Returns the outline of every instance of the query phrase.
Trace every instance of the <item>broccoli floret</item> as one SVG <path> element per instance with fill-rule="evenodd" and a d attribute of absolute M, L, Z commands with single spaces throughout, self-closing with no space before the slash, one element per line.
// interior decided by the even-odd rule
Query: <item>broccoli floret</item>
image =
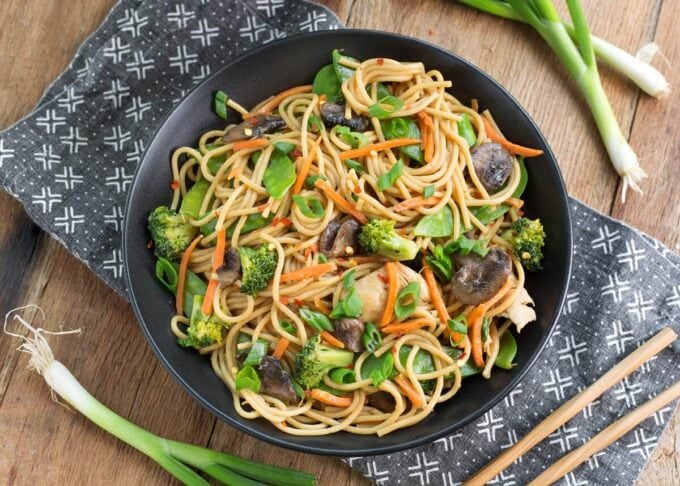
<path fill-rule="evenodd" d="M 241 293 L 252 296 L 267 288 L 269 281 L 273 278 L 278 260 L 278 256 L 276 252 L 270 251 L 266 245 L 262 245 L 257 248 L 243 247 L 239 248 L 239 252 L 242 274 Z"/>
<path fill-rule="evenodd" d="M 395 221 L 376 219 L 363 226 L 359 238 L 359 243 L 367 252 L 398 260 L 411 260 L 415 258 L 418 251 L 417 245 L 413 242 L 398 235 L 394 229 Z"/>
<path fill-rule="evenodd" d="M 297 380 L 301 386 L 308 389 L 317 386 L 322 380 L 324 375 L 333 368 L 345 367 L 353 362 L 354 354 L 350 351 L 329 347 L 321 343 L 320 334 L 316 333 L 303 348 L 301 352 L 296 355 L 296 368 Z"/>
<path fill-rule="evenodd" d="M 167 259 L 173 261 L 181 259 L 182 254 L 189 245 L 196 233 L 198 229 L 190 224 L 186 223 L 181 215 L 165 206 L 160 206 L 150 213 L 148 220 L 148 227 L 152 237 L 156 255 Z"/>
<path fill-rule="evenodd" d="M 526 218 L 519 218 L 514 222 L 509 231 L 502 236 L 513 244 L 514 252 L 526 270 L 534 272 L 542 270 L 543 249 L 545 242 L 545 234 L 543 226 L 539 219 L 533 220 Z"/>
<path fill-rule="evenodd" d="M 184 347 L 190 347 L 201 348 L 218 342 L 222 340 L 222 332 L 225 327 L 223 323 L 214 315 L 206 315 L 201 312 L 201 308 L 204 296 L 196 295 L 193 301 L 192 313 L 189 326 L 186 331 L 187 337 L 178 339 L 178 344 Z"/>

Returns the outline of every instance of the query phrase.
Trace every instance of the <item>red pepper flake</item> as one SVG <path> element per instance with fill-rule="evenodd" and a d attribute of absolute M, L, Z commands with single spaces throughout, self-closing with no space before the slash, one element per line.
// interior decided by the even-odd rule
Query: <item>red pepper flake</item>
<path fill-rule="evenodd" d="M 361 194 L 362 192 L 362 191 L 361 187 L 357 185 L 357 186 L 354 187 L 353 192 L 356 194 Z"/>
<path fill-rule="evenodd" d="M 389 277 L 386 275 L 382 274 L 378 274 L 378 278 L 386 284 L 389 284 Z"/>
<path fill-rule="evenodd" d="M 292 225 L 292 221 L 289 218 L 285 217 L 280 220 L 281 224 L 287 227 Z"/>
<path fill-rule="evenodd" d="M 149 249 L 153 248 L 153 241 L 151 240 L 150 239 L 147 243 L 146 248 Z"/>
<path fill-rule="evenodd" d="M 269 205 L 269 203 L 267 203 L 257 206 L 257 209 L 260 213 L 264 211 Z"/>
<path fill-rule="evenodd" d="M 383 65 L 385 60 L 383 59 L 385 58 L 378 58 L 376 62 L 377 62 L 377 64 L 382 66 Z"/>
<path fill-rule="evenodd" d="M 281 220 L 279 217 L 275 217 L 272 221 L 272 225 L 275 226 L 277 226 Z"/>
<path fill-rule="evenodd" d="M 296 148 L 291 151 L 291 155 L 296 158 L 301 156 L 302 154 L 302 152 L 297 148 Z"/>
<path fill-rule="evenodd" d="M 299 299 L 295 299 L 294 302 L 298 307 L 300 307 L 304 306 L 304 302 L 303 301 Z"/>
<path fill-rule="evenodd" d="M 435 35 L 435 30 L 430 28 L 429 30 L 428 28 L 428 34 L 431 36 Z"/>
<path fill-rule="evenodd" d="M 288 305 L 289 301 L 289 299 L 288 298 L 284 296 L 280 296 L 279 301 L 282 305 Z"/>
<path fill-rule="evenodd" d="M 172 190 L 175 190 L 179 188 L 180 186 L 180 181 L 178 180 L 173 180 L 170 186 Z"/>

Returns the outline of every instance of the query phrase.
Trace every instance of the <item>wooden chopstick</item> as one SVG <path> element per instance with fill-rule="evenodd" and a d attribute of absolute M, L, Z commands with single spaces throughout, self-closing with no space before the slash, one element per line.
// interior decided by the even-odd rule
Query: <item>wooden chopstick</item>
<path fill-rule="evenodd" d="M 648 417 L 680 396 L 680 380 L 655 397 L 613 423 L 604 429 L 579 448 L 562 457 L 531 482 L 529 486 L 536 486 L 554 483 L 581 464 L 595 453 L 605 448 L 617 440 Z"/>
<path fill-rule="evenodd" d="M 465 482 L 463 486 L 481 486 L 491 480 L 521 456 L 568 421 L 611 387 L 630 374 L 651 358 L 677 339 L 677 334 L 669 327 L 663 329 L 621 361 L 591 385 L 565 403 L 552 413 L 512 447 L 507 449 Z"/>

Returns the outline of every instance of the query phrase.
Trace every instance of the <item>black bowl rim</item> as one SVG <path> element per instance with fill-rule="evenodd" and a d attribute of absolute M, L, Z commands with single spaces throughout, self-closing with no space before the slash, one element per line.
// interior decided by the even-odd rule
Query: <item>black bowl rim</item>
<path fill-rule="evenodd" d="M 573 239 L 572 219 L 565 183 L 557 161 L 546 139 L 534 120 L 517 100 L 494 78 L 466 59 L 433 43 L 401 34 L 369 29 L 340 29 L 298 34 L 257 47 L 238 56 L 192 88 L 161 122 L 158 129 L 151 138 L 134 174 L 125 206 L 123 230 L 123 256 L 125 279 L 128 295 L 136 318 L 148 343 L 163 366 L 180 386 L 196 401 L 214 415 L 237 429 L 263 441 L 285 448 L 307 453 L 348 457 L 387 454 L 419 446 L 436 440 L 469 424 L 492 408 L 513 390 L 541 356 L 554 330 L 565 300 L 572 269 Z M 435 50 L 464 64 L 476 71 L 499 89 L 516 106 L 519 114 L 525 117 L 536 132 L 549 162 L 557 172 L 561 202 L 566 211 L 567 226 L 564 231 L 568 241 L 567 268 L 562 280 L 561 296 L 551 318 L 549 327 L 538 347 L 523 369 L 513 377 L 502 392 L 478 409 L 461 420 L 456 427 L 443 427 L 439 431 L 423 436 L 417 436 L 398 445 L 348 450 L 329 447 L 323 448 L 306 446 L 295 442 L 295 436 L 285 439 L 270 436 L 250 427 L 247 419 L 231 417 L 212 405 L 191 387 L 164 357 L 145 322 L 133 293 L 129 269 L 131 263 L 128 257 L 128 228 L 131 217 L 129 212 L 134 187 L 148 151 L 153 141 L 164 128 L 167 122 L 192 93 L 210 79 L 251 56 L 271 48 L 304 39 L 308 40 L 338 33 L 345 35 L 364 35 L 397 39 L 420 45 L 424 49 Z"/>

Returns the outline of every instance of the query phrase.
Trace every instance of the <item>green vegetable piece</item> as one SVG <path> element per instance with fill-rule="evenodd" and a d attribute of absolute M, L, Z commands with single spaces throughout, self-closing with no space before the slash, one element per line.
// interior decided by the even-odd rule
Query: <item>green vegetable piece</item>
<path fill-rule="evenodd" d="M 510 207 L 504 204 L 499 204 L 495 209 L 491 209 L 491 206 L 485 206 L 477 207 L 471 210 L 472 214 L 483 224 L 488 224 L 502 216 L 509 211 Z"/>
<path fill-rule="evenodd" d="M 288 156 L 272 157 L 269 166 L 265 171 L 263 177 L 263 183 L 269 194 L 276 199 L 282 199 L 290 188 L 294 183 L 296 178 L 295 166 Z"/>
<path fill-rule="evenodd" d="M 467 320 L 465 314 L 461 314 L 453 319 L 448 319 L 448 327 L 451 333 L 455 333 L 463 335 L 467 335 L 468 331 L 467 326 Z"/>
<path fill-rule="evenodd" d="M 489 251 L 486 240 L 469 239 L 462 234 L 457 240 L 451 241 L 444 246 L 444 253 L 449 256 L 454 253 L 457 253 L 462 255 L 466 255 L 473 253 L 484 258 Z"/>
<path fill-rule="evenodd" d="M 394 312 L 398 319 L 403 319 L 413 314 L 415 310 L 420 297 L 420 283 L 416 281 L 410 283 L 400 290 L 395 303 Z"/>
<path fill-rule="evenodd" d="M 542 270 L 543 249 L 545 242 L 545 234 L 542 223 L 539 219 L 533 220 L 523 217 L 516 220 L 513 224 L 510 229 L 509 241 L 513 244 L 513 251 L 523 265 L 528 271 L 534 272 Z"/>
<path fill-rule="evenodd" d="M 349 127 L 341 125 L 336 125 L 335 130 L 338 135 L 344 142 L 348 144 L 353 148 L 359 148 L 364 146 L 368 144 L 369 140 L 368 136 L 364 135 L 363 133 L 351 131 Z"/>
<path fill-rule="evenodd" d="M 412 260 L 417 256 L 418 248 L 415 242 L 406 239 L 397 234 L 394 227 L 396 223 L 391 220 L 375 219 L 363 226 L 359 238 L 359 242 L 361 246 L 365 251 L 401 261 Z"/>
<path fill-rule="evenodd" d="M 341 390 L 329 386 L 324 382 L 322 381 L 312 388 L 317 388 L 321 390 L 331 394 L 335 396 L 343 396 L 347 395 L 347 391 Z"/>
<path fill-rule="evenodd" d="M 446 252 L 443 246 L 436 245 L 430 254 L 426 255 L 426 261 L 428 265 L 433 271 L 438 279 L 442 282 L 448 282 L 451 280 L 453 273 L 453 268 L 450 253 Z"/>
<path fill-rule="evenodd" d="M 184 312 L 186 317 L 193 316 L 194 304 L 194 300 L 196 296 L 204 296 L 207 290 L 207 285 L 204 280 L 189 270 L 187 271 L 184 294 Z"/>
<path fill-rule="evenodd" d="M 346 166 L 350 169 L 354 169 L 356 173 L 360 175 L 364 173 L 365 169 L 363 165 L 351 159 L 346 159 L 342 162 L 344 162 Z"/>
<path fill-rule="evenodd" d="M 280 324 L 281 328 L 285 331 L 292 335 L 297 335 L 298 330 L 297 329 L 292 323 L 286 320 L 284 320 L 280 322 Z"/>
<path fill-rule="evenodd" d="M 213 105 L 215 113 L 221 118 L 225 120 L 228 118 L 228 107 L 227 109 L 228 95 L 224 92 L 220 90 L 215 93 L 214 97 L 214 101 Z"/>
<path fill-rule="evenodd" d="M 268 249 L 267 245 L 262 245 L 256 248 L 246 247 L 239 247 L 238 250 L 240 258 L 242 275 L 242 281 L 240 291 L 243 294 L 253 296 L 266 289 L 274 275 L 278 259 L 278 254 Z"/>
<path fill-rule="evenodd" d="M 336 103 L 340 103 L 344 102 L 344 97 L 342 93 L 341 84 L 336 74 L 333 64 L 329 64 L 321 68 L 317 73 L 313 81 L 312 92 L 318 95 L 325 95 L 329 101 Z"/>
<path fill-rule="evenodd" d="M 334 70 L 337 78 L 340 83 L 341 84 L 353 76 L 355 71 L 352 69 L 339 63 L 342 58 L 358 62 L 358 60 L 348 56 L 342 55 L 338 49 L 334 49 L 332 52 L 332 57 Z"/>
<path fill-rule="evenodd" d="M 172 293 L 176 293 L 178 278 L 178 272 L 174 265 L 164 258 L 159 257 L 156 263 L 156 271 L 155 273 L 158 280 Z"/>
<path fill-rule="evenodd" d="M 479 374 L 482 372 L 483 368 L 479 368 L 473 365 L 470 359 L 465 364 L 460 367 L 461 377 L 463 378 Z M 458 360 L 463 351 L 459 349 L 443 346 L 443 350 L 454 360 Z"/>
<path fill-rule="evenodd" d="M 333 326 L 327 316 L 319 312 L 310 309 L 306 307 L 299 308 L 300 317 L 309 325 L 318 332 L 325 331 L 333 332 L 334 330 Z"/>
<path fill-rule="evenodd" d="M 423 198 L 428 198 L 434 195 L 435 191 L 435 186 L 433 185 L 429 185 L 425 187 L 423 191 Z"/>
<path fill-rule="evenodd" d="M 235 387 L 237 391 L 246 389 L 257 393 L 260 392 L 261 384 L 259 377 L 253 366 L 244 366 L 237 374 L 235 377 Z"/>
<path fill-rule="evenodd" d="M 463 113 L 460 120 L 457 123 L 459 135 L 465 139 L 467 143 L 470 148 L 474 146 L 477 142 L 477 138 L 469 116 L 467 113 Z"/>
<path fill-rule="evenodd" d="M 328 259 L 327 258 L 323 253 L 319 253 L 318 257 L 318 261 L 321 263 L 327 263 Z"/>
<path fill-rule="evenodd" d="M 259 365 L 263 357 L 267 354 L 269 347 L 269 342 L 265 340 L 257 339 L 250 349 L 245 360 L 243 364 L 245 366 L 255 366 Z"/>
<path fill-rule="evenodd" d="M 453 232 L 453 214 L 448 204 L 436 213 L 427 215 L 420 219 L 414 230 L 414 233 L 419 236 L 432 237 L 445 237 L 450 236 Z"/>
<path fill-rule="evenodd" d="M 517 343 L 514 336 L 512 334 L 509 329 L 500 337 L 498 356 L 495 361 L 495 366 L 508 370 L 515 366 L 513 363 L 517 352 Z"/>
<path fill-rule="evenodd" d="M 382 337 L 380 332 L 375 324 L 369 322 L 366 325 L 364 333 L 362 337 L 362 341 L 366 350 L 370 353 L 374 353 L 382 344 Z"/>
<path fill-rule="evenodd" d="M 434 360 L 431 354 L 421 349 L 416 353 L 413 364 L 413 369 L 416 374 L 423 374 L 435 371 Z M 412 348 L 410 345 L 403 345 L 399 351 L 399 359 L 403 367 L 406 367 L 407 360 Z M 431 390 L 435 380 L 426 380 L 420 382 L 425 391 Z"/>
<path fill-rule="evenodd" d="M 205 179 L 200 179 L 188 190 L 180 206 L 180 214 L 192 217 L 192 218 L 197 219 L 200 214 L 200 207 L 210 186 L 210 182 Z"/>
<path fill-rule="evenodd" d="M 335 383 L 342 384 L 350 384 L 356 382 L 356 376 L 355 371 L 345 368 L 336 368 L 331 371 L 329 375 L 330 379 Z"/>
<path fill-rule="evenodd" d="M 265 218 L 261 213 L 254 213 L 247 216 L 246 220 L 241 229 L 240 235 L 249 233 L 253 231 L 264 227 L 270 224 L 273 220 L 273 216 Z M 232 237 L 236 227 L 236 223 L 234 223 L 228 227 L 226 233 L 228 237 Z"/>
<path fill-rule="evenodd" d="M 201 308 L 204 296 L 200 295 L 194 295 L 193 300 L 192 311 L 189 326 L 186 331 L 187 337 L 176 340 L 180 346 L 187 347 L 202 348 L 221 341 L 222 337 L 222 332 L 225 327 L 215 316 L 202 314 Z"/>
<path fill-rule="evenodd" d="M 321 343 L 320 334 L 316 333 L 296 356 L 295 362 L 297 379 L 300 385 L 306 389 L 313 388 L 320 384 L 324 375 L 332 369 L 345 367 L 351 364 L 354 360 L 354 353 L 349 351 L 330 347 Z"/>
<path fill-rule="evenodd" d="M 363 304 L 356 289 L 352 288 L 347 294 L 344 299 L 341 299 L 330 314 L 330 318 L 348 318 L 359 317 L 362 312 Z"/>
<path fill-rule="evenodd" d="M 343 276 L 343 289 L 348 290 L 354 286 L 355 282 L 355 274 L 356 270 L 355 269 L 351 269 L 347 271 L 346 271 Z"/>
<path fill-rule="evenodd" d="M 362 379 L 370 378 L 372 381 L 374 386 L 377 387 L 384 381 L 392 376 L 394 369 L 394 359 L 391 352 L 386 352 L 381 357 L 377 357 L 374 355 L 369 356 L 362 365 L 361 370 Z"/>
<path fill-rule="evenodd" d="M 481 332 L 482 336 L 482 341 L 483 343 L 487 342 L 489 338 L 489 334 L 490 324 L 491 320 L 487 317 L 483 317 Z"/>
<path fill-rule="evenodd" d="M 282 142 L 276 142 L 274 145 L 274 149 L 279 153 L 283 155 L 287 155 L 288 154 L 295 149 L 295 144 L 290 142 L 286 142 L 280 141 Z"/>
<path fill-rule="evenodd" d="M 381 175 L 378 179 L 378 187 L 380 191 L 384 191 L 393 185 L 403 173 L 404 165 L 403 161 L 400 158 L 387 172 Z"/>
<path fill-rule="evenodd" d="M 187 223 L 182 215 L 172 210 L 165 206 L 160 206 L 150 213 L 148 220 L 148 228 L 152 238 L 154 246 L 154 252 L 157 256 L 165 258 L 170 261 L 179 261 L 184 251 L 189 245 L 197 232 L 197 228 Z"/>
<path fill-rule="evenodd" d="M 320 200 L 316 198 L 312 197 L 306 197 L 298 195 L 292 195 L 293 199 L 295 203 L 300 209 L 300 210 L 304 216 L 317 219 L 323 218 L 325 214 L 325 210 Z"/>
<path fill-rule="evenodd" d="M 418 125 L 412 118 L 391 118 L 393 119 L 383 120 L 380 122 L 384 137 L 388 140 L 402 138 L 410 138 L 419 139 L 421 135 Z M 419 144 L 406 145 L 398 149 L 403 155 L 423 164 L 423 152 Z"/>
<path fill-rule="evenodd" d="M 318 116 L 314 115 L 313 115 L 309 117 L 308 122 L 308 130 L 312 131 L 312 132 L 316 133 L 324 131 L 324 125 L 322 121 Z"/>
<path fill-rule="evenodd" d="M 377 94 L 376 99 L 379 99 L 378 100 L 391 95 L 391 93 L 387 87 L 387 86 L 382 83 L 377 83 Z M 369 95 L 370 96 L 372 96 L 372 85 L 368 85 L 366 88 Z"/>
<path fill-rule="evenodd" d="M 252 153 L 250 157 L 250 161 L 252 162 L 252 167 L 256 166 L 262 154 L 262 152 L 261 150 L 257 150 Z"/>
<path fill-rule="evenodd" d="M 314 174 L 316 175 L 308 176 L 305 181 L 305 186 L 309 189 L 314 189 L 316 181 L 319 180 L 327 181 L 328 180 L 326 176 L 319 174 Z"/>
<path fill-rule="evenodd" d="M 402 109 L 405 103 L 400 98 L 390 95 L 388 95 L 381 98 L 375 103 L 370 106 L 368 111 L 370 116 L 381 119 L 383 118 L 387 118 L 394 113 Z"/>
<path fill-rule="evenodd" d="M 208 160 L 207 165 L 209 170 L 214 176 L 218 172 L 222 165 L 227 159 L 227 154 L 226 153 L 212 157 Z M 208 152 L 222 146 L 222 144 L 214 143 L 212 144 L 206 144 L 205 148 Z"/>
<path fill-rule="evenodd" d="M 513 193 L 512 197 L 516 198 L 520 198 L 524 192 L 526 188 L 528 181 L 528 172 L 526 166 L 524 157 L 519 157 L 520 173 L 520 179 L 517 187 Z"/>

